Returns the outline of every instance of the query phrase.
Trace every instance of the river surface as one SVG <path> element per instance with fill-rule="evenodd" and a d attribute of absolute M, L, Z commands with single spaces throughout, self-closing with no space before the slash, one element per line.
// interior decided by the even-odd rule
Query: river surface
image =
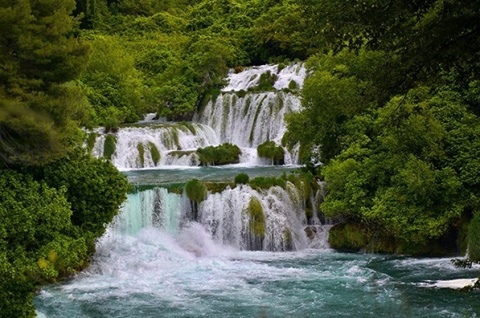
<path fill-rule="evenodd" d="M 64 282 L 44 287 L 34 299 L 38 317 L 130 317 L 352 317 L 477 317 L 480 312 L 479 294 L 444 287 L 458 279 L 475 278 L 480 268 L 460 269 L 453 266 L 450 258 L 417 258 L 358 253 L 348 254 L 335 252 L 325 245 L 288 252 L 246 251 L 218 241 L 204 224 L 192 221 L 182 223 L 174 218 L 170 225 L 140 222 L 134 230 L 121 227 L 119 219 L 110 226 L 105 236 L 99 240 L 92 264 L 87 270 Z M 236 169 L 198 168 L 149 172 L 142 171 L 126 172 L 131 182 L 138 184 L 158 185 L 185 181 L 187 176 L 212 181 L 229 181 L 240 171 L 255 175 L 282 175 L 283 169 L 277 168 L 257 167 Z M 182 209 L 182 204 L 176 204 L 172 209 Z M 129 195 L 130 202 L 139 196 Z M 125 207 L 121 213 L 128 213 Z"/>

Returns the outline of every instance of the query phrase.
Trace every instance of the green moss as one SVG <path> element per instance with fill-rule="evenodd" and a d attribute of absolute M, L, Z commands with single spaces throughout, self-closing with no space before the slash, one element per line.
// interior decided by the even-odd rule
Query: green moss
<path fill-rule="evenodd" d="M 185 188 L 186 193 L 188 198 L 193 202 L 198 203 L 199 203 L 207 198 L 208 192 L 207 188 L 204 183 L 203 183 L 197 179 L 193 179 L 186 183 Z"/>
<path fill-rule="evenodd" d="M 196 134 L 196 130 L 194 125 L 192 124 L 194 123 L 188 122 L 181 122 L 178 124 L 185 126 L 191 133 L 195 135 Z"/>
<path fill-rule="evenodd" d="M 235 94 L 240 98 L 244 98 L 247 94 L 248 92 L 244 90 L 238 90 L 240 91 L 236 91 Z"/>
<path fill-rule="evenodd" d="M 261 101 L 259 102 L 259 106 L 257 108 L 254 119 L 252 127 L 249 138 L 250 144 L 253 140 L 254 128 L 256 125 L 257 120 L 260 112 L 262 108 L 260 105 L 262 105 L 267 96 L 265 95 Z"/>
<path fill-rule="evenodd" d="M 139 153 L 139 157 L 141 166 L 143 169 L 144 165 L 144 156 L 145 152 L 144 147 L 142 143 L 138 143 L 137 145 L 137 149 Z"/>
<path fill-rule="evenodd" d="M 277 67 L 277 73 L 279 73 L 287 66 L 283 63 L 279 63 Z"/>
<path fill-rule="evenodd" d="M 475 213 L 472 219 L 468 228 L 468 254 L 469 258 L 473 261 L 480 261 L 480 213 L 476 212 L 478 213 Z"/>
<path fill-rule="evenodd" d="M 151 142 L 149 142 L 150 151 L 152 159 L 152 160 L 156 166 L 158 164 L 161 158 L 161 156 L 159 151 L 155 145 Z"/>
<path fill-rule="evenodd" d="M 278 146 L 272 141 L 268 141 L 259 145 L 257 148 L 258 155 L 261 157 L 266 158 L 271 160 L 272 164 L 280 165 L 284 164 L 284 151 L 282 147 Z"/>
<path fill-rule="evenodd" d="M 229 144 L 229 143 L 225 143 L 216 147 L 212 146 L 198 149 L 197 152 L 200 162 L 202 166 L 213 165 L 221 165 L 237 163 L 239 162 L 239 156 L 241 152 L 237 145 Z"/>
<path fill-rule="evenodd" d="M 234 186 L 230 183 L 226 182 L 209 182 L 205 183 L 205 187 L 206 186 L 208 191 L 214 194 L 215 193 L 220 193 L 224 191 L 227 187 L 231 187 Z"/>
<path fill-rule="evenodd" d="M 283 232 L 283 239 L 284 251 L 289 251 L 293 250 L 293 246 L 292 235 L 290 229 L 286 228 L 285 228 Z"/>
<path fill-rule="evenodd" d="M 249 228 L 252 234 L 258 238 L 263 240 L 265 233 L 265 219 L 264 215 L 263 208 L 260 201 L 255 197 L 251 197 L 248 207 L 248 211 L 250 219 L 249 224 Z"/>
<path fill-rule="evenodd" d="M 247 184 L 249 182 L 249 178 L 248 174 L 244 173 L 241 173 L 237 175 L 234 180 L 235 184 Z"/>
<path fill-rule="evenodd" d="M 108 134 L 105 138 L 104 148 L 103 155 L 105 159 L 111 160 L 112 157 L 115 152 L 116 148 L 116 137 L 113 135 Z"/>
<path fill-rule="evenodd" d="M 98 135 L 94 132 L 91 132 L 93 133 L 88 134 L 87 141 L 86 140 L 87 148 L 88 152 L 91 153 L 95 145 L 96 139 Z"/>
<path fill-rule="evenodd" d="M 281 178 L 271 177 L 257 177 L 249 181 L 249 185 L 254 189 L 259 190 L 264 189 L 266 190 L 270 188 L 275 186 L 279 186 L 284 189 L 286 189 L 286 182 L 285 180 Z"/>
<path fill-rule="evenodd" d="M 291 90 L 297 90 L 299 88 L 297 82 L 296 82 L 293 80 L 292 79 L 289 83 L 288 88 Z"/>
<path fill-rule="evenodd" d="M 272 74 L 269 70 L 267 72 L 260 75 L 259 81 L 257 86 L 249 88 L 249 91 L 255 92 L 264 91 L 270 91 L 274 90 L 273 84 L 274 85 L 278 78 L 276 74 Z"/>

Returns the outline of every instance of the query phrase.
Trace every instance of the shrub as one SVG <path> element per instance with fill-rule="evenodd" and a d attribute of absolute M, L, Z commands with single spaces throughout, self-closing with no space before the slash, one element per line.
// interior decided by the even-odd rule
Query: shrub
<path fill-rule="evenodd" d="M 89 134 L 88 135 L 86 143 L 88 152 L 91 153 L 95 145 L 96 140 L 97 136 L 97 134 L 93 132 Z"/>
<path fill-rule="evenodd" d="M 237 145 L 225 143 L 216 147 L 212 146 L 207 147 L 198 149 L 197 152 L 200 162 L 202 166 L 213 165 L 221 165 L 237 163 L 239 162 L 239 156 L 241 152 Z"/>
<path fill-rule="evenodd" d="M 261 157 L 266 158 L 271 160 L 272 164 L 280 165 L 284 164 L 284 151 L 282 147 L 278 146 L 272 141 L 268 141 L 259 145 L 257 148 L 258 155 Z"/>
<path fill-rule="evenodd" d="M 204 200 L 206 199 L 208 193 L 207 188 L 204 183 L 203 183 L 197 179 L 192 179 L 185 185 L 185 189 L 187 196 L 191 201 L 195 203 L 199 203 Z"/>
<path fill-rule="evenodd" d="M 235 184 L 247 184 L 249 182 L 249 178 L 248 174 L 244 173 L 241 173 L 237 175 L 234 180 Z"/>

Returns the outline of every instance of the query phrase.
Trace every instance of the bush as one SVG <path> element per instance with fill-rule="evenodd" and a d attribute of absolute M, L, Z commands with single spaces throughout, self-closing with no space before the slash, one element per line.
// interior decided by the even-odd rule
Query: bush
<path fill-rule="evenodd" d="M 207 188 L 204 183 L 203 183 L 197 179 L 192 179 L 185 185 L 185 189 L 187 196 L 191 201 L 195 203 L 199 203 L 206 199 L 208 193 Z"/>
<path fill-rule="evenodd" d="M 247 184 L 249 182 L 249 178 L 248 174 L 244 173 L 241 173 L 237 175 L 234 180 L 235 184 Z"/>
<path fill-rule="evenodd" d="M 258 155 L 261 157 L 266 158 L 271 160 L 272 164 L 279 165 L 283 165 L 284 163 L 284 151 L 282 147 L 278 146 L 272 141 L 268 141 L 259 145 L 257 148 Z"/>
<path fill-rule="evenodd" d="M 237 163 L 239 162 L 239 156 L 241 152 L 237 145 L 225 143 L 216 147 L 212 146 L 207 147 L 198 149 L 197 152 L 200 162 L 202 166 L 213 165 L 221 165 Z"/>

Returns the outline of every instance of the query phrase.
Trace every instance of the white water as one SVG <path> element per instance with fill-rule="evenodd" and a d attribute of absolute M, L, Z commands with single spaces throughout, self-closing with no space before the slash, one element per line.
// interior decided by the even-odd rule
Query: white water
<path fill-rule="evenodd" d="M 259 144 L 271 140 L 279 145 L 286 130 L 284 118 L 287 113 L 301 111 L 301 104 L 297 95 L 282 90 L 288 87 L 290 82 L 294 81 L 298 88 L 302 88 L 306 70 L 302 64 L 292 64 L 278 72 L 278 65 L 267 65 L 259 67 L 248 68 L 238 74 L 230 73 L 227 79 L 228 84 L 214 101 L 209 101 L 201 113 L 194 115 L 194 123 L 187 124 L 177 123 L 164 123 L 164 119 L 154 120 L 155 114 L 147 114 L 140 123 L 143 127 L 132 127 L 120 128 L 114 135 L 116 139 L 116 145 L 115 152 L 111 160 L 118 169 L 125 170 L 147 168 L 156 168 L 168 166 L 199 166 L 198 156 L 194 153 L 199 147 L 215 146 L 221 143 L 232 143 L 241 148 L 240 164 L 244 166 L 267 165 L 271 163 L 266 160 L 258 157 L 256 148 Z M 258 81 L 261 74 L 268 71 L 279 77 L 273 87 L 278 91 L 258 93 L 246 93 L 245 97 L 240 97 L 235 93 L 228 92 L 244 90 L 258 85 Z M 98 135 L 92 153 L 96 158 L 104 155 L 105 134 L 101 128 L 95 131 Z M 298 164 L 298 146 L 291 150 L 285 149 L 285 164 L 290 165 Z M 152 159 L 152 155 L 150 150 L 153 145 L 160 152 L 160 159 L 157 163 Z M 140 144 L 144 150 L 144 156 L 142 161 L 139 149 Z"/>

